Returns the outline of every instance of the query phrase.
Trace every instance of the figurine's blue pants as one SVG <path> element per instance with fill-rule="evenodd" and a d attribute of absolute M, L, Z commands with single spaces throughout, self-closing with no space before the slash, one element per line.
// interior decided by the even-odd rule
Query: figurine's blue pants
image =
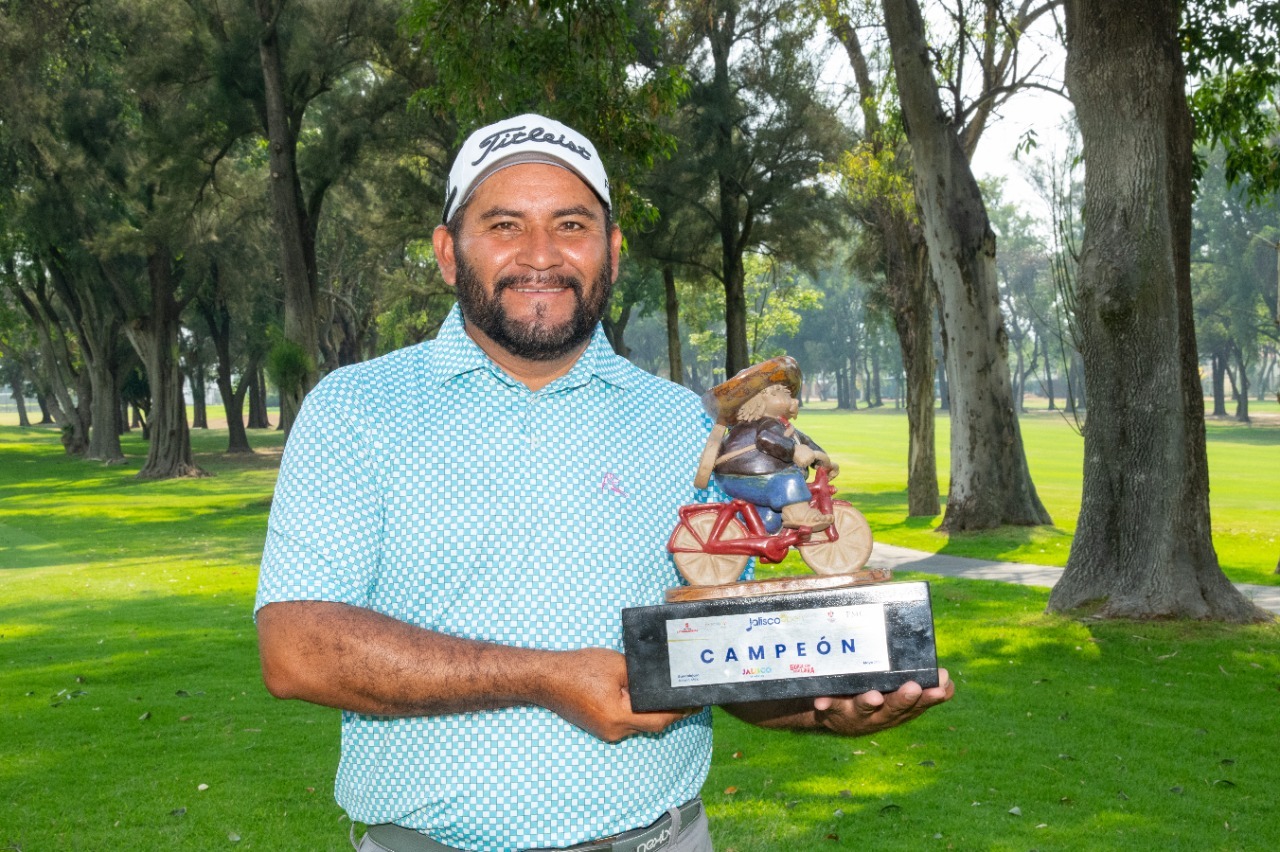
<path fill-rule="evenodd" d="M 756 505 L 766 529 L 771 535 L 781 529 L 782 524 L 781 511 L 784 506 L 798 502 L 807 504 L 811 499 L 811 494 L 807 486 L 804 472 L 794 466 L 768 475 L 736 475 L 715 473 L 715 479 L 725 492 L 732 497 L 750 502 Z"/>

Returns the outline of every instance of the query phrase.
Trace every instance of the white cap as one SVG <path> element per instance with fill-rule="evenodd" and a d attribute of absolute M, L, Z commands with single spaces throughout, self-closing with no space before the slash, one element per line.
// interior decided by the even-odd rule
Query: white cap
<path fill-rule="evenodd" d="M 470 197 L 480 183 L 496 172 L 509 166 L 526 163 L 541 163 L 558 166 L 574 172 L 597 194 L 607 207 L 611 207 L 608 179 L 595 147 L 585 136 L 560 122 L 535 114 L 525 114 L 481 128 L 469 136 L 454 161 L 449 175 L 443 217 L 445 223 Z"/>

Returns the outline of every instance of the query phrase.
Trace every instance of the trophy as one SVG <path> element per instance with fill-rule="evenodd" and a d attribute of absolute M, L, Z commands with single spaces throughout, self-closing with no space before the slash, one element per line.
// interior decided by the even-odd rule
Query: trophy
<path fill-rule="evenodd" d="M 694 482 L 704 489 L 713 477 L 730 501 L 683 506 L 667 546 L 688 585 L 668 589 L 665 605 L 623 609 L 624 641 L 632 706 L 637 712 L 705 705 L 895 690 L 910 679 L 926 688 L 939 685 L 928 582 L 892 583 L 890 569 L 866 569 L 872 546 L 872 533 L 863 515 L 846 501 L 833 499 L 838 465 L 791 421 L 797 415 L 801 373 L 795 359 L 784 355 L 745 369 L 703 395 L 704 408 L 716 420 Z M 739 582 L 750 556 L 764 563 L 779 563 L 795 547 L 813 575 Z"/>

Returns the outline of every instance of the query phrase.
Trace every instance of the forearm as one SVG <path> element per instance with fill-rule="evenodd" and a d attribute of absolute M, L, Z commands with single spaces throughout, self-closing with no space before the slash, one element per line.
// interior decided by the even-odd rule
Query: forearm
<path fill-rule="evenodd" d="M 522 704 L 545 704 L 554 680 L 556 652 L 516 648 L 464 639 L 426 630 L 362 608 L 332 602 L 302 601 L 270 604 L 258 612 L 258 632 L 264 679 L 273 696 L 295 698 L 365 714 L 396 716 L 418 716 L 493 709 Z"/>

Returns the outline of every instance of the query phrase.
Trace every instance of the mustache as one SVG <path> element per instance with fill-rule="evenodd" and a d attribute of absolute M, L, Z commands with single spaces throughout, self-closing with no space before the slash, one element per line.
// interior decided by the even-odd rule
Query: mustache
<path fill-rule="evenodd" d="M 584 288 L 581 280 L 575 276 L 556 273 L 541 274 L 512 275 L 500 277 L 495 283 L 494 292 L 495 296 L 507 289 L 522 287 L 553 287 L 571 289 L 580 297 Z"/>

